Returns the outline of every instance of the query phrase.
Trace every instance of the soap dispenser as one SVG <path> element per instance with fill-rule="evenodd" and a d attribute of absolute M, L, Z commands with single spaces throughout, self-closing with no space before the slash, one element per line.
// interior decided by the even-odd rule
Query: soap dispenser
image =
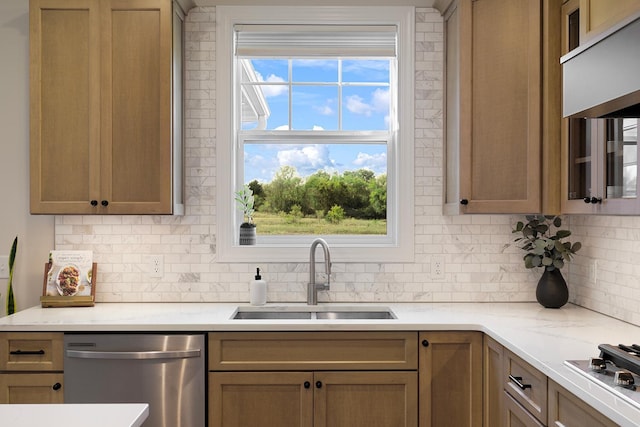
<path fill-rule="evenodd" d="M 259 306 L 265 304 L 267 299 L 267 285 L 266 281 L 262 280 L 260 273 L 260 268 L 257 268 L 255 278 L 250 283 L 250 304 Z"/>

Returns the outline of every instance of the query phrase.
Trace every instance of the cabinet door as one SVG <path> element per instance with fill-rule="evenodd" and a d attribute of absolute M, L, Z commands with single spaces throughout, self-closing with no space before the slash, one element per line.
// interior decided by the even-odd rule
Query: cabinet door
<path fill-rule="evenodd" d="M 101 2 L 101 179 L 101 206 L 106 205 L 103 213 L 171 213 L 171 131 L 172 13 L 171 0 L 106 0 Z"/>
<path fill-rule="evenodd" d="M 584 426 L 595 427 L 613 427 L 617 425 L 582 401 L 553 381 L 549 380 L 549 414 L 548 427 L 580 427 Z"/>
<path fill-rule="evenodd" d="M 460 197 L 467 202 L 462 210 L 466 213 L 528 213 L 541 211 L 541 56 L 541 0 L 462 0 L 460 4 L 460 136 Z"/>
<path fill-rule="evenodd" d="M 482 332 L 422 332 L 420 336 L 419 373 L 419 414 L 421 427 L 455 426 L 460 427 L 482 427 Z"/>
<path fill-rule="evenodd" d="M 417 372 L 399 372 L 317 372 L 314 376 L 314 427 L 418 427 L 418 395 Z"/>
<path fill-rule="evenodd" d="M 0 404 L 40 404 L 63 403 L 63 392 L 62 388 L 63 380 L 63 373 L 2 373 L 0 376 Z"/>
<path fill-rule="evenodd" d="M 313 427 L 313 397 L 314 389 L 312 373 L 298 372 L 216 372 L 209 374 L 209 427 L 241 427 L 252 426 L 275 427 Z"/>
<path fill-rule="evenodd" d="M 30 0 L 30 213 L 92 213 L 97 209 L 89 203 L 99 197 L 99 164 L 100 114 L 99 110 L 100 94 L 99 80 L 93 76 L 99 75 L 99 13 L 97 0 Z"/>
<path fill-rule="evenodd" d="M 498 427 L 502 425 L 503 410 L 502 412 L 503 389 L 504 382 L 503 375 L 503 347 L 496 341 L 485 335 L 483 338 L 483 411 L 484 426 Z"/>

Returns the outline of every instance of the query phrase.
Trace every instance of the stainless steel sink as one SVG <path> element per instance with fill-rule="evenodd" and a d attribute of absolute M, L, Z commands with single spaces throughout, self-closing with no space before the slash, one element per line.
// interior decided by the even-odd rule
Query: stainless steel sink
<path fill-rule="evenodd" d="M 365 320 L 368 319 L 396 319 L 395 315 L 389 310 L 383 311 L 321 311 L 315 313 L 317 319 L 326 319 L 331 320 L 350 319 L 354 320 L 361 319 Z"/>
<path fill-rule="evenodd" d="M 247 319 L 255 320 L 260 319 L 267 320 L 290 319 L 311 319 L 312 312 L 305 312 L 281 311 L 242 311 L 238 310 L 233 318 L 238 320 Z"/>
<path fill-rule="evenodd" d="M 388 320 L 397 318 L 393 312 L 387 307 L 372 307 L 350 306 L 324 307 L 300 307 L 280 306 L 278 307 L 239 307 L 231 318 L 234 320 L 329 320 Z"/>

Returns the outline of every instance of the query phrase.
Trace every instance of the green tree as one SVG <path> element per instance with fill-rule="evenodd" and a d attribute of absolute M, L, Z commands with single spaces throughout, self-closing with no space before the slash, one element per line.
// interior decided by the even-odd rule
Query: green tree
<path fill-rule="evenodd" d="M 282 166 L 276 173 L 270 184 L 264 186 L 266 197 L 271 209 L 276 212 L 280 211 L 285 212 L 289 212 L 294 204 L 300 205 L 303 194 L 302 179 L 299 177 L 295 168 L 290 166 Z"/>
<path fill-rule="evenodd" d="M 370 191 L 369 196 L 369 203 L 371 208 L 375 214 L 375 219 L 386 219 L 387 205 L 387 175 L 383 174 L 372 180 L 369 184 Z"/>
<path fill-rule="evenodd" d="M 345 217 L 345 212 L 344 210 L 341 206 L 337 205 L 333 205 L 329 211 L 326 216 L 327 221 L 331 222 L 336 224 L 342 221 Z"/>

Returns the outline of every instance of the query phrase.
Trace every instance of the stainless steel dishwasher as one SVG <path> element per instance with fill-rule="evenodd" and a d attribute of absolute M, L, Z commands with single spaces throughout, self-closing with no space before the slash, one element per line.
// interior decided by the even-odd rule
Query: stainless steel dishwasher
<path fill-rule="evenodd" d="M 150 413 L 144 427 L 203 427 L 205 423 L 205 342 L 203 334 L 64 334 L 64 403 L 148 403 Z"/>

